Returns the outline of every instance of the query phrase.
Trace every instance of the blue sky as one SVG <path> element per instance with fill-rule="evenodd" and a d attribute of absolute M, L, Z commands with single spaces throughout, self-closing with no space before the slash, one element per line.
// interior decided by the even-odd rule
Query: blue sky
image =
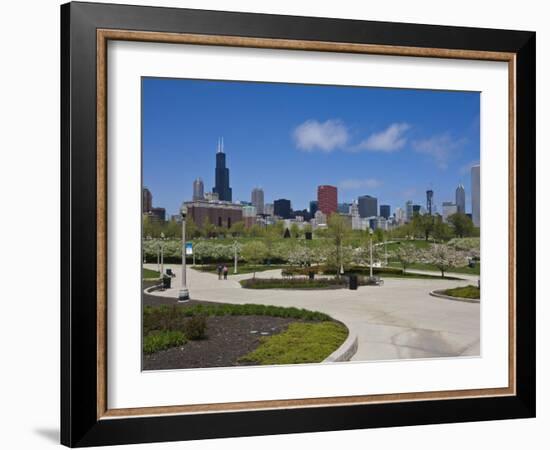
<path fill-rule="evenodd" d="M 470 166 L 479 162 L 479 93 L 380 88 L 148 78 L 144 78 L 142 86 L 143 182 L 152 192 L 154 206 L 166 208 L 168 214 L 176 214 L 182 201 L 192 199 L 192 181 L 198 176 L 204 180 L 206 192 L 213 189 L 217 139 L 223 135 L 234 200 L 250 201 L 251 190 L 257 185 L 264 189 L 266 203 L 282 197 L 290 199 L 294 209 L 306 208 L 315 197 L 318 184 L 337 185 L 339 202 L 349 202 L 363 194 L 377 196 L 380 204 L 390 204 L 392 212 L 409 200 L 425 205 L 425 190 L 434 189 L 434 199 L 439 212 L 443 201 L 454 201 L 454 190 L 460 182 L 466 187 L 467 212 L 470 212 Z"/>

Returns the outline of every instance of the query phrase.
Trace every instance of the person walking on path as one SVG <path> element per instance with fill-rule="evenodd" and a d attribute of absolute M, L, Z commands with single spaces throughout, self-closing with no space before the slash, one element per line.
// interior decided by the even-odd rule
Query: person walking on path
<path fill-rule="evenodd" d="M 217 268 L 218 278 L 220 281 L 222 278 L 222 271 L 223 269 L 221 264 L 218 264 Z"/>
<path fill-rule="evenodd" d="M 228 269 L 226 265 L 224 265 L 223 268 L 223 272 L 224 280 L 227 280 L 228 273 Z"/>

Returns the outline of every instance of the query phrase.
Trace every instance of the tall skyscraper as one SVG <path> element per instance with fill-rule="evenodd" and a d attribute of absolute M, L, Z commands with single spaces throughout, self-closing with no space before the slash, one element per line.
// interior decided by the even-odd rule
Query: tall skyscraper
<path fill-rule="evenodd" d="M 232 200 L 232 190 L 229 183 L 229 170 L 226 166 L 226 156 L 224 152 L 224 148 L 223 137 L 218 142 L 218 146 L 216 156 L 215 181 L 215 185 L 213 189 L 213 192 L 218 194 L 219 200 L 231 202 Z"/>
<path fill-rule="evenodd" d="M 380 205 L 380 216 L 386 218 L 384 219 L 388 219 L 390 216 L 391 212 L 390 205 Z"/>
<path fill-rule="evenodd" d="M 413 215 L 422 213 L 421 212 L 421 205 L 415 204 L 414 203 L 412 207 L 413 211 Z"/>
<path fill-rule="evenodd" d="M 314 217 L 316 212 L 318 211 L 318 201 L 314 200 L 309 202 L 309 210 L 311 217 Z"/>
<path fill-rule="evenodd" d="M 196 179 L 195 179 L 193 183 L 193 201 L 202 200 L 204 200 L 204 184 L 201 178 L 200 177 Z"/>
<path fill-rule="evenodd" d="M 286 199 L 279 199 L 274 201 L 274 215 L 280 217 L 284 219 L 290 219 L 292 214 L 291 204 L 290 200 Z"/>
<path fill-rule="evenodd" d="M 410 200 L 406 202 L 405 207 L 405 221 L 407 222 L 411 220 L 412 220 L 413 214 L 413 202 Z"/>
<path fill-rule="evenodd" d="M 359 213 L 360 217 L 364 218 L 369 217 L 373 217 L 378 216 L 378 203 L 377 198 L 373 197 L 369 195 L 358 196 L 358 201 Z"/>
<path fill-rule="evenodd" d="M 328 216 L 333 213 L 337 212 L 338 205 L 337 196 L 337 189 L 335 186 L 325 185 L 320 185 L 317 192 L 318 210 L 322 212 Z"/>
<path fill-rule="evenodd" d="M 480 165 L 472 166 L 471 173 L 471 189 L 472 215 L 472 219 L 474 226 L 479 227 L 480 225 Z"/>
<path fill-rule="evenodd" d="M 395 210 L 394 214 L 396 222 L 399 224 L 403 223 L 406 217 L 405 212 L 402 208 L 398 207 Z"/>
<path fill-rule="evenodd" d="M 455 203 L 457 207 L 457 212 L 463 214 L 467 213 L 466 212 L 465 205 L 465 191 L 464 187 L 461 183 L 456 189 L 455 194 Z"/>
<path fill-rule="evenodd" d="M 147 213 L 151 211 L 152 209 L 152 195 L 148 188 L 143 188 L 142 193 L 142 213 Z"/>
<path fill-rule="evenodd" d="M 442 205 L 442 218 L 444 222 L 447 222 L 449 217 L 450 216 L 458 212 L 456 203 L 450 202 L 443 202 Z"/>
<path fill-rule="evenodd" d="M 264 192 L 262 188 L 257 187 L 252 190 L 251 197 L 251 202 L 253 206 L 255 206 L 257 215 L 258 214 L 264 214 Z"/>
<path fill-rule="evenodd" d="M 426 206 L 427 214 L 432 215 L 433 211 L 433 189 L 432 191 L 431 189 L 426 191 Z"/>

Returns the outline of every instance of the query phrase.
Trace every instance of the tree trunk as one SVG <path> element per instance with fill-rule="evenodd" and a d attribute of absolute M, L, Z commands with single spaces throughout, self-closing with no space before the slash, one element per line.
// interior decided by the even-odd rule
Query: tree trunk
<path fill-rule="evenodd" d="M 441 277 L 444 278 L 444 270 L 443 269 L 439 269 L 441 270 Z"/>

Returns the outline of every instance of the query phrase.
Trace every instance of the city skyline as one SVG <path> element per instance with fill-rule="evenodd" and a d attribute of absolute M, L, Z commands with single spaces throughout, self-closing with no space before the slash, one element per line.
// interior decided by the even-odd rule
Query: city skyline
<path fill-rule="evenodd" d="M 170 213 L 177 212 L 182 201 L 191 199 L 193 195 L 193 181 L 200 177 L 209 192 L 215 184 L 213 163 L 216 153 L 216 140 L 223 134 L 225 138 L 226 167 L 230 170 L 233 201 L 249 201 L 252 189 L 262 186 L 266 204 L 282 198 L 291 200 L 293 209 L 308 209 L 310 201 L 316 200 L 318 185 L 335 185 L 338 189 L 338 203 L 349 203 L 364 195 L 376 197 L 379 204 L 390 205 L 392 213 L 399 207 L 403 208 L 408 200 L 425 207 L 426 190 L 434 190 L 434 203 L 440 207 L 444 201 L 453 201 L 457 185 L 470 186 L 470 168 L 479 162 L 479 95 L 474 93 L 275 84 L 144 79 L 143 88 L 143 183 L 155 194 L 155 204 L 166 208 Z M 252 122 L 251 113 L 227 115 L 227 100 L 238 95 L 254 111 L 264 113 Z M 373 110 L 390 110 L 400 106 L 400 113 L 387 114 L 387 120 L 373 119 Z M 281 123 L 272 121 L 274 112 L 284 110 L 284 105 L 295 107 L 292 113 L 281 117 Z M 410 116 L 421 96 L 424 114 Z M 455 118 L 452 126 L 444 126 L 439 113 Z M 318 108 L 320 100 L 332 101 L 333 117 L 326 111 L 328 104 Z M 471 213 L 471 192 L 466 188 L 466 212 Z M 188 109 L 198 105 L 209 114 L 192 114 Z M 366 102 L 367 108 L 358 112 L 357 103 Z M 265 134 L 267 123 L 272 124 L 273 134 Z M 299 99 L 311 101 L 305 107 Z M 240 127 L 235 124 L 240 115 L 242 123 Z M 352 104 L 351 93 L 356 97 Z"/>

